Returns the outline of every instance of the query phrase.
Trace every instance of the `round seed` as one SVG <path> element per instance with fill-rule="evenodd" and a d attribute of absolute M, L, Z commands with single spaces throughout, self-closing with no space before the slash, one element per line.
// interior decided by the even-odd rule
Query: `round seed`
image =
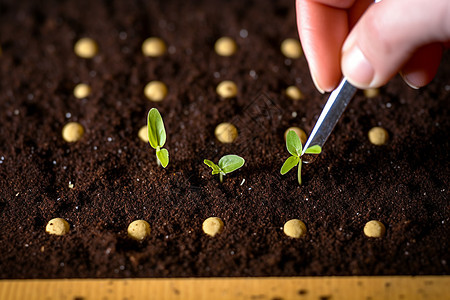
<path fill-rule="evenodd" d="M 301 220 L 295 219 L 291 219 L 284 224 L 283 230 L 286 235 L 293 238 L 299 238 L 306 234 L 307 230 L 306 226 Z"/>
<path fill-rule="evenodd" d="M 138 134 L 139 138 L 143 141 L 145 142 L 149 142 L 148 135 L 148 127 L 146 126 L 142 126 L 139 131 Z"/>
<path fill-rule="evenodd" d="M 296 59 L 300 57 L 303 54 L 300 42 L 297 39 L 289 38 L 285 40 L 284 40 L 281 45 L 281 51 L 286 58 Z"/>
<path fill-rule="evenodd" d="M 290 99 L 295 100 L 303 100 L 304 98 L 303 94 L 302 93 L 298 87 L 294 86 L 289 86 L 286 90 L 286 94 Z"/>
<path fill-rule="evenodd" d="M 203 222 L 202 227 L 203 231 L 208 235 L 213 237 L 219 233 L 222 232 L 224 225 L 223 221 L 220 218 L 216 217 L 209 217 Z"/>
<path fill-rule="evenodd" d="M 81 99 L 85 98 L 90 95 L 91 91 L 91 89 L 89 85 L 87 84 L 81 83 L 77 85 L 76 85 L 73 91 L 74 96 L 79 99 Z"/>
<path fill-rule="evenodd" d="M 158 102 L 163 100 L 166 96 L 168 92 L 167 86 L 162 82 L 160 81 L 151 81 L 145 86 L 144 91 L 145 96 L 151 101 Z"/>
<path fill-rule="evenodd" d="M 223 143 L 231 143 L 237 138 L 238 134 L 238 132 L 236 128 L 233 124 L 229 123 L 221 123 L 216 127 L 215 131 L 215 135 L 218 140 Z"/>
<path fill-rule="evenodd" d="M 215 51 L 218 55 L 225 56 L 230 56 L 234 54 L 236 52 L 237 48 L 236 42 L 231 38 L 229 37 L 220 37 L 216 42 L 214 47 Z"/>
<path fill-rule="evenodd" d="M 382 145 L 386 144 L 389 138 L 389 134 L 388 133 L 384 128 L 380 127 L 374 127 L 368 132 L 368 136 L 371 143 L 375 145 Z"/>
<path fill-rule="evenodd" d="M 238 91 L 237 88 L 236 84 L 232 81 L 230 81 L 226 80 L 228 81 L 223 81 L 216 87 L 216 91 L 219 96 L 223 98 L 232 98 L 236 96 Z"/>
<path fill-rule="evenodd" d="M 364 234 L 368 237 L 378 238 L 383 236 L 384 235 L 386 230 L 384 224 L 376 220 L 372 220 L 368 222 L 367 222 L 365 226 L 364 227 Z"/>
<path fill-rule="evenodd" d="M 148 236 L 150 235 L 151 229 L 149 223 L 144 220 L 135 220 L 129 224 L 127 231 L 128 232 L 128 236 L 136 240 L 140 241 L 144 239 Z"/>
<path fill-rule="evenodd" d="M 62 132 L 63 139 L 68 142 L 75 142 L 79 140 L 83 135 L 84 133 L 84 129 L 82 125 L 76 122 L 69 122 L 63 127 Z"/>
<path fill-rule="evenodd" d="M 166 47 L 167 49 L 165 42 L 161 39 L 157 37 L 150 37 L 145 40 L 142 45 L 142 51 L 145 56 L 155 57 L 162 56 L 166 51 Z"/>
<path fill-rule="evenodd" d="M 70 227 L 69 223 L 65 220 L 61 218 L 54 218 L 49 221 L 46 226 L 46 232 L 50 234 L 57 235 L 64 235 L 68 233 L 70 229 Z"/>
<path fill-rule="evenodd" d="M 363 92 L 366 98 L 373 98 L 379 95 L 379 93 L 380 93 L 378 88 L 371 88 L 369 89 L 365 89 Z"/>
<path fill-rule="evenodd" d="M 298 127 L 290 127 L 285 131 L 284 135 L 284 139 L 286 140 L 288 132 L 291 130 L 293 130 L 299 137 L 303 145 L 305 144 L 307 140 L 307 136 L 305 132 L 305 131 Z"/>
<path fill-rule="evenodd" d="M 84 58 L 91 58 L 95 56 L 98 52 L 98 46 L 96 42 L 93 39 L 89 38 L 81 38 L 81 39 L 77 41 L 74 47 L 74 51 L 77 56 Z"/>

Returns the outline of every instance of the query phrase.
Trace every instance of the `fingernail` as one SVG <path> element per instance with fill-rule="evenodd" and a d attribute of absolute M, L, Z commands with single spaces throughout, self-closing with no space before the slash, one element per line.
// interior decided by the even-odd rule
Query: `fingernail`
<path fill-rule="evenodd" d="M 364 55 L 358 46 L 355 44 L 343 53 L 342 64 L 342 70 L 344 74 L 352 83 L 360 88 L 371 88 L 371 84 L 375 74 L 375 72 L 371 64 Z"/>
<path fill-rule="evenodd" d="M 403 79 L 408 86 L 414 89 L 418 90 L 419 88 L 419 87 L 413 84 L 411 80 L 409 80 L 407 75 L 404 75 L 401 71 L 400 74 Z"/>
<path fill-rule="evenodd" d="M 325 93 L 323 89 L 318 85 L 315 75 L 312 72 L 311 74 L 312 80 L 317 90 L 322 94 L 324 94 Z"/>

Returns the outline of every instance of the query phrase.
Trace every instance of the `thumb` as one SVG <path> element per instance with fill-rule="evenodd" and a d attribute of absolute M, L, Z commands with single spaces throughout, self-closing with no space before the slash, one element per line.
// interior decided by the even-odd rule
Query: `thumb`
<path fill-rule="evenodd" d="M 360 88 L 367 88 L 378 87 L 387 83 L 415 54 L 421 47 L 437 42 L 445 43 L 450 40 L 450 0 L 436 0 L 432 1 L 422 0 L 384 0 L 370 6 L 352 30 L 345 42 L 342 49 L 342 59 L 341 64 L 343 73 L 351 83 Z M 430 65 L 435 66 L 440 59 L 439 53 L 443 51 L 436 48 L 436 55 L 430 55 Z M 428 72 L 433 72 L 432 67 Z"/>

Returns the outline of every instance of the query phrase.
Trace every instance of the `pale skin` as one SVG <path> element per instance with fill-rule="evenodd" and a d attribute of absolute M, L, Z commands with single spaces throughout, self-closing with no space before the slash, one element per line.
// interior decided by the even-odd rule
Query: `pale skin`
<path fill-rule="evenodd" d="M 427 85 L 435 76 L 444 50 L 450 48 L 450 0 L 384 0 L 376 4 L 367 0 L 297 0 L 296 5 L 298 29 L 304 53 L 308 62 L 313 81 L 320 92 L 330 92 L 336 87 L 344 75 L 357 88 L 376 88 L 385 84 L 399 72 L 407 84 L 416 89 Z"/>

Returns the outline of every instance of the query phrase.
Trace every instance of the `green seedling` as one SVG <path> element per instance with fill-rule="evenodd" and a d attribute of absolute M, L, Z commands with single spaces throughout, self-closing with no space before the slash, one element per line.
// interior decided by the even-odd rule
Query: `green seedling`
<path fill-rule="evenodd" d="M 287 149 L 291 155 L 284 163 L 280 171 L 282 175 L 283 175 L 290 171 L 294 167 L 298 164 L 298 182 L 300 186 L 302 182 L 301 177 L 302 157 L 301 159 L 302 151 L 302 146 L 301 141 L 298 135 L 292 130 L 290 130 L 287 135 L 286 141 L 286 145 Z M 308 148 L 305 152 L 305 154 L 317 154 L 321 153 L 321 148 L 319 145 L 315 145 Z"/>
<path fill-rule="evenodd" d="M 223 176 L 234 171 L 238 169 L 244 165 L 245 161 L 243 158 L 236 155 L 227 155 L 222 157 L 219 161 L 217 165 L 211 161 L 206 159 L 204 161 L 205 164 L 212 168 L 212 174 L 214 175 L 219 174 L 220 178 L 220 182 L 223 182 Z"/>
<path fill-rule="evenodd" d="M 156 149 L 157 163 L 165 168 L 169 162 L 169 154 L 167 149 L 161 148 L 164 146 L 166 139 L 166 134 L 163 121 L 161 116 L 159 112 L 156 108 L 152 108 L 148 114 L 148 134 L 149 142 L 152 148 Z"/>

